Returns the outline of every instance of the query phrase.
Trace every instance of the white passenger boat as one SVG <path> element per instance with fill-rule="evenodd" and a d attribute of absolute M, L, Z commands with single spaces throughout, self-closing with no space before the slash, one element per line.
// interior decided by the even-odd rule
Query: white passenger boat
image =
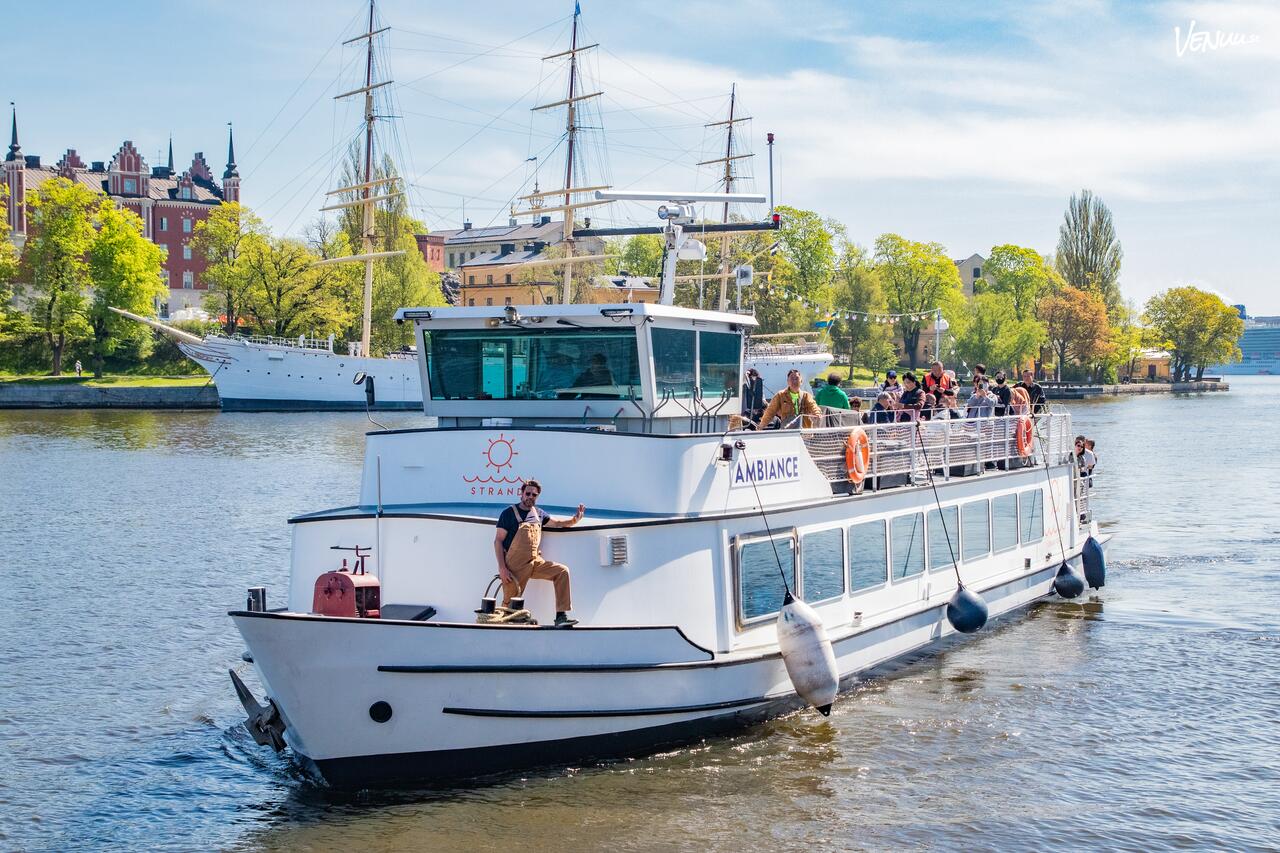
<path fill-rule="evenodd" d="M 945 642 L 957 633 L 946 612 L 960 584 L 982 597 L 992 617 L 1017 610 L 1060 589 L 1072 596 L 1084 590 L 1074 566 L 1093 547 L 1095 585 L 1100 551 L 1071 451 L 1071 423 L 1067 414 L 875 426 L 842 424 L 752 432 L 730 431 L 730 414 L 738 412 L 743 336 L 755 323 L 748 317 L 655 304 L 537 306 L 526 315 L 500 308 L 401 309 L 396 318 L 414 326 L 428 427 L 370 432 L 362 481 L 354 503 L 292 518 L 291 575 L 281 608 L 267 609 L 256 589 L 249 608 L 231 612 L 268 699 L 262 705 L 237 681 L 255 738 L 285 748 L 333 784 L 364 786 L 479 775 L 644 752 L 746 725 L 803 706 L 779 646 L 778 617 L 787 589 L 810 605 L 826 631 L 842 690 L 877 666 Z M 544 554 L 571 567 L 574 628 L 552 628 L 551 584 L 532 580 L 524 595 L 539 625 L 477 624 L 476 610 L 494 574 L 494 521 L 533 476 L 543 483 L 541 506 L 560 518 L 585 503 L 587 516 L 575 528 L 547 530 Z M 369 575 L 338 571 L 336 580 L 359 591 L 347 616 L 333 616 L 323 590 L 358 545 Z M 664 300 L 674 289 L 675 259 L 686 238 L 674 216 L 668 220 Z M 560 373 L 566 355 L 593 378 L 579 385 Z"/>

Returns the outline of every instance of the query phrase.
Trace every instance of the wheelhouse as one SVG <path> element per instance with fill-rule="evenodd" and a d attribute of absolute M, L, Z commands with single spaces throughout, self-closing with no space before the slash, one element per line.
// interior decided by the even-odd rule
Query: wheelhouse
<path fill-rule="evenodd" d="M 496 308 L 401 309 L 395 319 L 414 323 L 424 397 L 424 412 L 443 427 L 497 425 L 530 426 L 575 424 L 642 432 L 699 432 L 721 428 L 740 405 L 744 333 L 756 324 L 750 316 L 637 303 L 613 305 L 528 306 Z"/>

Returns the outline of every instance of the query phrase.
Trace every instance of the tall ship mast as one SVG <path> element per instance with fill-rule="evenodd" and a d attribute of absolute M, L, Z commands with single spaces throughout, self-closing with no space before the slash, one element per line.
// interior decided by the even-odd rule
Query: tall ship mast
<path fill-rule="evenodd" d="M 358 191 L 359 199 L 342 201 L 320 208 L 324 212 L 359 207 L 362 215 L 361 254 L 323 260 L 316 265 L 361 262 L 364 266 L 361 338 L 358 355 L 368 357 L 371 353 L 371 319 L 374 263 L 378 260 L 405 254 L 403 250 L 374 252 L 375 205 L 403 195 L 403 190 L 398 188 L 399 175 L 375 179 L 373 175 L 374 127 L 379 118 L 375 110 L 375 91 L 394 82 L 390 80 L 374 81 L 374 39 L 388 31 L 390 27 L 375 28 L 375 0 L 370 0 L 367 31 L 343 42 L 349 44 L 364 41 L 366 45 L 364 86 L 334 96 L 334 101 L 363 95 L 364 101 L 365 140 L 362 179 L 360 183 L 331 190 L 326 196 L 338 196 Z"/>
<path fill-rule="evenodd" d="M 751 121 L 752 116 L 743 116 L 736 113 L 736 84 L 732 84 L 727 118 L 706 124 L 706 128 L 724 127 L 725 131 L 724 156 L 699 162 L 698 167 L 719 164 L 723 164 L 723 175 L 719 182 L 723 193 L 727 195 L 735 192 L 734 182 L 743 178 L 735 173 L 735 162 L 752 158 L 754 154 L 748 151 L 735 153 L 735 142 L 741 144 L 742 134 L 735 134 L 736 125 Z M 728 309 L 728 281 L 732 274 L 729 259 L 730 235 L 726 232 L 720 238 L 720 265 L 716 277 L 719 281 L 719 298 L 717 310 L 724 311 Z M 726 201 L 722 209 L 722 224 L 728 224 L 730 203 Z"/>
<path fill-rule="evenodd" d="M 580 104 L 603 96 L 603 90 L 586 93 L 579 91 L 583 84 L 579 54 L 598 48 L 598 43 L 579 46 L 580 4 L 575 3 L 569 48 L 542 58 L 544 62 L 568 58 L 567 91 L 563 99 L 533 107 L 533 113 L 564 107 L 566 114 L 564 135 L 566 148 L 563 186 L 557 189 L 535 192 L 518 197 L 529 205 L 525 210 L 513 210 L 512 216 L 538 216 L 561 211 L 563 218 L 563 232 L 564 258 L 531 262 L 540 265 L 564 265 L 562 283 L 561 304 L 572 303 L 574 265 L 603 261 L 606 255 L 575 256 L 574 210 L 608 203 L 607 200 L 574 197 L 612 188 L 607 184 L 574 187 L 575 169 L 580 157 Z M 562 199 L 562 204 L 552 207 L 544 207 L 547 198 Z"/>

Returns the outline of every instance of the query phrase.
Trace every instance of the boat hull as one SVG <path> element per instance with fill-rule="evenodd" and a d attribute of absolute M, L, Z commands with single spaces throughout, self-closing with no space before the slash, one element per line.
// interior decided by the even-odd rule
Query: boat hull
<path fill-rule="evenodd" d="M 248 645 L 262 680 L 286 720 L 285 740 L 299 758 L 332 785 L 362 787 L 457 780 L 544 766 L 556 766 L 638 755 L 747 726 L 801 708 L 776 648 L 756 655 L 715 655 L 688 641 L 675 628 L 498 628 L 469 625 L 357 620 L 240 611 L 231 614 Z M 964 638 L 945 621 L 945 593 L 869 625 L 831 632 L 843 691 L 882 669 Z M 1058 561 L 993 580 L 982 592 L 993 617 L 1011 613 L 1051 594 Z M 382 724 L 372 719 L 372 705 L 389 703 L 392 717 Z"/>

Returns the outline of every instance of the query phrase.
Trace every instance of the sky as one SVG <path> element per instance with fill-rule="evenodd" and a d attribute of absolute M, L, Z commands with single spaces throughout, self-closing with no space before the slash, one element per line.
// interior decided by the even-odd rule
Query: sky
<path fill-rule="evenodd" d="M 584 86 L 604 95 L 584 101 L 578 181 L 627 189 L 715 191 L 719 164 L 695 165 L 724 154 L 724 129 L 704 126 L 727 116 L 730 86 L 737 86 L 738 145 L 739 190 L 768 192 L 767 132 L 776 133 L 773 175 L 775 202 L 817 211 L 844 224 L 851 239 L 868 248 L 882 232 L 940 244 L 956 259 L 1008 242 L 1052 253 L 1069 196 L 1088 187 L 1111 208 L 1124 252 L 1120 286 L 1137 305 L 1165 288 L 1194 283 L 1258 314 L 1280 314 L 1280 286 L 1272 249 L 1280 228 L 1280 2 L 1107 2 L 1103 0 L 853 3 L 806 0 L 645 4 L 582 0 L 580 44 L 600 44 L 583 54 Z M 340 42 L 362 31 L 367 7 L 361 0 L 128 2 L 111 8 L 92 2 L 6 3 L 4 94 L 17 105 L 22 150 L 54 163 L 70 147 L 85 160 L 109 160 L 126 138 L 155 166 L 171 135 L 180 171 L 201 150 L 218 176 L 225 165 L 227 121 L 233 123 L 243 199 L 279 234 L 302 235 L 338 181 L 346 147 L 360 132 L 360 103 L 332 97 L 362 84 L 363 48 Z M 414 213 L 432 229 L 503 223 L 516 196 L 563 185 L 563 111 L 530 109 L 564 97 L 565 59 L 541 60 L 568 47 L 573 1 L 457 3 L 379 0 L 378 78 L 394 80 L 380 91 L 379 146 L 398 160 Z M 629 203 L 583 211 L 599 224 L 656 223 L 651 204 Z M 742 206 L 741 214 L 762 218 L 766 208 Z"/>

